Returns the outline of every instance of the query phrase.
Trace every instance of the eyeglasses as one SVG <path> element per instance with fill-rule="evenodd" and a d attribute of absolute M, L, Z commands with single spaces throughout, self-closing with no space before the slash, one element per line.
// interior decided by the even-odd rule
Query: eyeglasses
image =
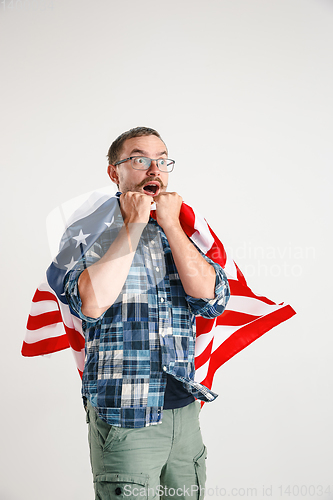
<path fill-rule="evenodd" d="M 117 162 L 114 164 L 115 166 L 128 161 L 131 161 L 131 165 L 133 169 L 140 170 L 147 170 L 150 168 L 152 161 L 155 161 L 158 168 L 161 172 L 165 172 L 169 173 L 172 172 L 175 164 L 175 161 L 171 159 L 152 159 L 147 157 L 135 156 L 130 157 Z"/>

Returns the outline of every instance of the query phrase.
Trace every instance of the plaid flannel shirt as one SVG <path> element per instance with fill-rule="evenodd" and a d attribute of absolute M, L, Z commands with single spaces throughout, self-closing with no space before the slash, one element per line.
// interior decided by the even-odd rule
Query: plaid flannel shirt
<path fill-rule="evenodd" d="M 161 422 L 167 373 L 182 382 L 187 391 L 202 401 L 213 401 L 217 396 L 211 390 L 194 381 L 195 316 L 200 315 L 206 318 L 214 318 L 222 313 L 230 296 L 228 281 L 222 268 L 202 254 L 216 271 L 215 299 L 197 299 L 186 295 L 176 269 L 168 241 L 161 227 L 151 218 L 143 231 L 127 278 L 120 294 L 114 304 L 97 319 L 86 317 L 81 310 L 81 301 L 78 288 L 78 279 L 81 272 L 104 255 L 116 237 L 123 223 L 120 211 L 112 224 L 97 240 L 65 278 L 65 292 L 70 306 L 81 318 L 86 341 L 85 346 L 86 355 L 82 383 L 82 398 L 87 398 L 103 420 L 114 426 L 138 428 Z"/>

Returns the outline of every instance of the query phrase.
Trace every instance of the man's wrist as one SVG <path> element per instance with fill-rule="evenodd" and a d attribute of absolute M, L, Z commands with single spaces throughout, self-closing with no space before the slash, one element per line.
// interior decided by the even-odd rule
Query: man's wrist
<path fill-rule="evenodd" d="M 159 223 L 159 224 L 168 238 L 178 234 L 183 233 L 185 234 L 181 226 L 179 219 L 174 219 L 176 220 L 168 220 L 164 223 Z"/>

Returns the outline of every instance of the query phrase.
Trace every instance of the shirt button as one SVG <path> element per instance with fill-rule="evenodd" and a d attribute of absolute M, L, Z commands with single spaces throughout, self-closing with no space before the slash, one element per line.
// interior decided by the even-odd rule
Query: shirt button
<path fill-rule="evenodd" d="M 163 303 L 164 302 L 164 298 L 162 297 L 161 296 L 160 302 Z"/>
<path fill-rule="evenodd" d="M 167 367 L 165 366 L 163 366 L 163 371 L 166 371 L 167 369 Z"/>
<path fill-rule="evenodd" d="M 159 267 L 158 266 L 155 268 L 156 272 L 159 272 Z"/>

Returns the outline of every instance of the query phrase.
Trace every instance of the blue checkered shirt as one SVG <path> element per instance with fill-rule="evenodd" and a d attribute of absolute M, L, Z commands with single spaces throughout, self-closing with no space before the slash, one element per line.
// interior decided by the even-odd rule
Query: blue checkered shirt
<path fill-rule="evenodd" d="M 168 241 L 161 227 L 151 218 L 143 231 L 127 278 L 119 296 L 113 305 L 97 319 L 86 317 L 81 310 L 81 301 L 78 288 L 78 279 L 81 272 L 104 255 L 116 237 L 123 222 L 120 212 L 109 229 L 105 230 L 65 279 L 65 293 L 71 308 L 80 316 L 85 337 L 85 364 L 82 381 L 82 394 L 95 408 L 99 417 L 111 425 L 132 428 L 140 428 L 161 422 L 167 374 L 182 382 L 185 389 L 201 401 L 213 401 L 217 395 L 202 385 L 194 381 L 195 316 L 200 315 L 206 318 L 214 318 L 223 312 L 230 295 L 228 281 L 222 268 L 204 256 L 216 271 L 215 299 L 197 299 L 186 295 L 176 269 Z"/>

